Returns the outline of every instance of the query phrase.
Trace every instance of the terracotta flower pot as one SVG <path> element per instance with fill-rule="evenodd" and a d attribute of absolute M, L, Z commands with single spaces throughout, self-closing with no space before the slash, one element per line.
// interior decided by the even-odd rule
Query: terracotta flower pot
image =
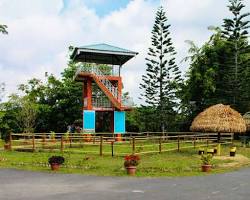
<path fill-rule="evenodd" d="M 214 148 L 214 154 L 217 154 L 217 148 Z"/>
<path fill-rule="evenodd" d="M 52 163 L 51 166 L 51 170 L 56 171 L 58 171 L 60 167 L 60 165 L 56 163 Z"/>
<path fill-rule="evenodd" d="M 10 150 L 10 145 L 8 144 L 4 144 L 4 150 Z"/>
<path fill-rule="evenodd" d="M 236 152 L 234 151 L 230 151 L 230 157 L 235 157 Z"/>
<path fill-rule="evenodd" d="M 204 154 L 204 150 L 199 150 L 198 153 L 198 155 L 200 155 Z"/>
<path fill-rule="evenodd" d="M 210 165 L 203 165 L 201 166 L 202 168 L 202 172 L 209 172 L 210 171 L 212 166 Z"/>
<path fill-rule="evenodd" d="M 127 168 L 126 166 L 127 172 L 127 174 L 133 176 L 134 176 L 136 172 L 136 166 L 128 166 Z"/>

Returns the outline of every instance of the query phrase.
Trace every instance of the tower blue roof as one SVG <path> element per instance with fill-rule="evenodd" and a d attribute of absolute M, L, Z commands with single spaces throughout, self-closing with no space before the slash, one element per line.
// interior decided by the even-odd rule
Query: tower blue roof
<path fill-rule="evenodd" d="M 139 53 L 132 51 L 118 47 L 117 47 L 103 43 L 100 44 L 88 45 L 85 46 L 75 47 L 71 55 L 71 59 L 74 61 L 83 62 L 90 62 L 103 64 L 107 64 L 122 65 L 126 62 L 133 57 Z"/>
<path fill-rule="evenodd" d="M 127 53 L 135 54 L 135 55 L 138 53 L 122 48 L 118 47 L 103 43 L 99 44 L 89 45 L 79 47 L 79 48 L 86 49 L 98 50 L 103 51 L 110 51 L 114 52 Z"/>

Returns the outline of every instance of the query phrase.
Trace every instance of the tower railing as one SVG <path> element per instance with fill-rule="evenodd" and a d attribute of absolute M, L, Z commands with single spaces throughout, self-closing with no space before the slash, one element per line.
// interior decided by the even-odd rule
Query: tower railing
<path fill-rule="evenodd" d="M 80 65 L 78 69 L 77 70 L 75 77 L 81 72 L 90 73 L 95 75 L 98 79 L 110 92 L 120 103 L 120 98 L 118 92 L 118 88 L 113 85 L 106 77 L 106 75 L 97 67 L 99 66 L 92 66 L 94 65 L 88 66 L 84 65 Z"/>
<path fill-rule="evenodd" d="M 99 98 L 95 97 L 92 97 L 92 101 L 93 107 L 102 108 L 111 108 L 112 106 L 112 105 L 108 98 L 102 97 L 97 97 Z"/>

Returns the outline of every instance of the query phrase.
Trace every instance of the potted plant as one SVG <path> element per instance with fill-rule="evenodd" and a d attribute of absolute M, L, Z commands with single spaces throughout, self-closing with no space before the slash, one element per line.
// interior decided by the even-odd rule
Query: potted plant
<path fill-rule="evenodd" d="M 10 133 L 7 133 L 4 137 L 4 143 L 5 141 L 4 146 L 4 150 L 10 150 Z"/>
<path fill-rule="evenodd" d="M 231 147 L 230 150 L 230 157 L 234 157 L 236 153 L 236 147 Z"/>
<path fill-rule="evenodd" d="M 63 164 L 65 160 L 64 157 L 60 156 L 53 156 L 49 158 L 48 161 L 51 166 L 51 168 L 54 172 L 55 171 L 59 170 L 61 164 Z"/>
<path fill-rule="evenodd" d="M 214 154 L 217 154 L 218 150 L 217 147 L 214 147 Z"/>
<path fill-rule="evenodd" d="M 211 163 L 213 156 L 210 154 L 204 154 L 201 156 L 202 166 L 202 172 L 208 172 L 210 171 L 212 166 Z"/>
<path fill-rule="evenodd" d="M 139 164 L 140 158 L 138 155 L 132 154 L 130 155 L 128 155 L 124 157 L 124 167 L 126 168 L 128 176 L 129 175 L 133 175 L 131 176 L 135 175 L 136 171 L 136 166 Z"/>
<path fill-rule="evenodd" d="M 9 143 L 5 143 L 4 146 L 4 150 L 10 150 L 10 144 Z"/>

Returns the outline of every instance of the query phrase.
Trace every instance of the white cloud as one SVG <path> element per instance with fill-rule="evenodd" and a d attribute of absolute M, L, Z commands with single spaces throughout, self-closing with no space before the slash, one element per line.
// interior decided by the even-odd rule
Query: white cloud
<path fill-rule="evenodd" d="M 67 5 L 63 5 L 63 0 L 11 0 L 0 0 L 0 22 L 8 25 L 9 36 L 0 35 L 0 82 L 5 82 L 8 92 L 16 91 L 16 85 L 24 82 L 32 77 L 42 78 L 45 72 L 53 73 L 59 76 L 60 72 L 66 67 L 67 59 L 66 57 L 68 45 L 73 45 L 77 46 L 81 45 L 104 42 L 139 52 L 139 55 L 134 58 L 125 65 L 122 71 L 124 83 L 124 90 L 129 91 L 134 98 L 135 102 L 139 102 L 137 98 L 139 95 L 139 84 L 141 80 L 141 76 L 145 71 L 145 58 L 150 41 L 150 35 L 154 19 L 155 11 L 159 5 L 159 1 L 149 0 L 145 1 L 141 0 L 136 0 L 130 1 L 126 7 L 112 12 L 104 17 L 99 17 L 94 9 L 89 9 L 82 0 L 70 0 Z M 194 40 L 198 44 L 202 44 L 212 34 L 206 29 L 210 25 L 220 25 L 224 16 L 229 15 L 226 6 L 228 0 L 162 0 L 162 5 L 166 8 L 168 17 L 171 24 L 171 34 L 178 53 L 178 62 L 186 55 L 187 47 L 184 41 L 188 39 Z M 247 5 L 246 11 L 250 9 L 250 1 L 244 1 Z M 181 69 L 186 70 L 186 65 L 182 64 Z"/>

